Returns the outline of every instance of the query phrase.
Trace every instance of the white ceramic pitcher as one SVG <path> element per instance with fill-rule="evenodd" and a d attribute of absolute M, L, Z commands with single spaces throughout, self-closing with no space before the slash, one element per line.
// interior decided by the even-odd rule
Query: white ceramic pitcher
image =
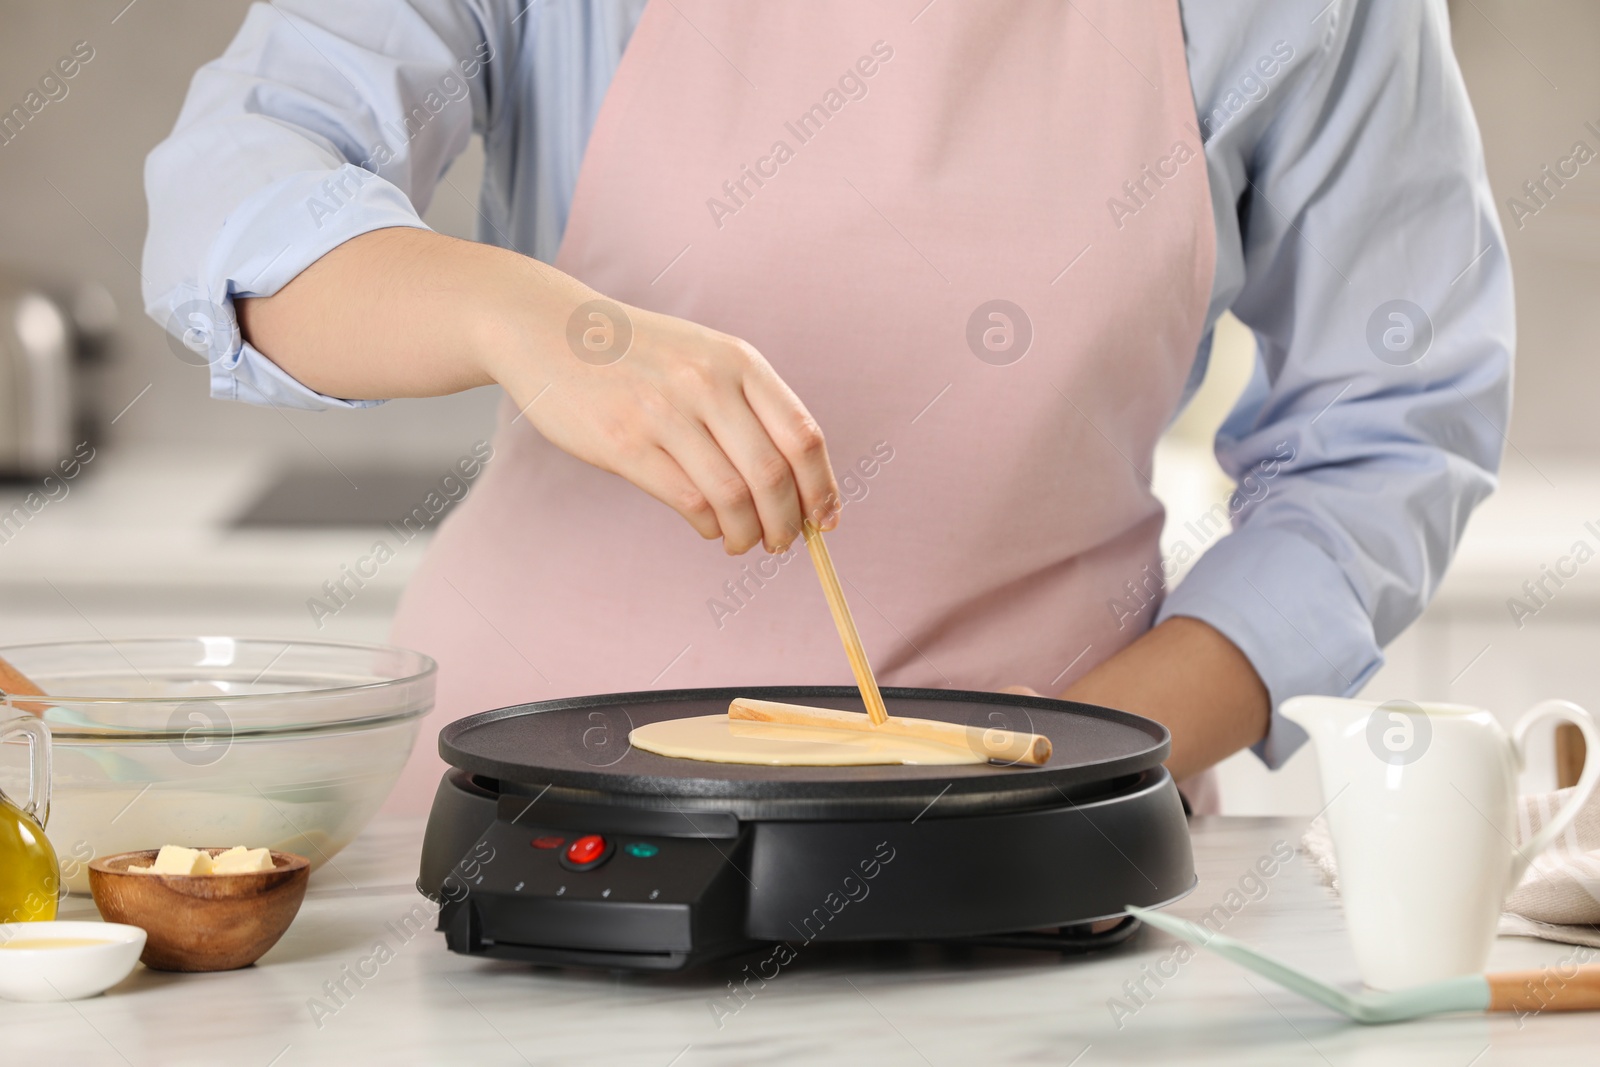
<path fill-rule="evenodd" d="M 1327 818 L 1333 839 L 1342 903 L 1362 978 L 1371 987 L 1387 990 L 1483 971 L 1505 897 L 1519 883 L 1533 857 L 1564 831 L 1600 781 L 1600 734 L 1588 712 L 1566 701 L 1549 700 L 1524 713 L 1509 736 L 1491 712 L 1467 706 L 1299 697 L 1284 702 L 1280 713 L 1308 730 L 1318 755 Z M 1572 798 L 1535 837 L 1518 847 L 1517 778 L 1524 765 L 1524 739 L 1531 725 L 1546 718 L 1564 718 L 1581 728 L 1590 755 Z"/>

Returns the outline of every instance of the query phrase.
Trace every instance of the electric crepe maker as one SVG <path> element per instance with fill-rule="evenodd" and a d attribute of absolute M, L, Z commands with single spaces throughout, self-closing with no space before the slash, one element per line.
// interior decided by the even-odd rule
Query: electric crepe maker
<path fill-rule="evenodd" d="M 450 723 L 440 734 L 439 752 L 451 766 L 438 787 L 426 831 L 417 888 L 440 905 L 438 924 L 452 952 L 551 965 L 668 972 L 770 943 L 949 940 L 1070 950 L 1113 943 L 1132 933 L 1134 918 L 1092 933 L 1089 924 L 1126 915 L 1124 906 L 1162 907 L 1191 891 L 1196 877 L 1182 801 L 1163 762 L 1171 747 L 1165 727 L 1139 716 L 1080 703 L 982 692 L 893 688 L 882 690 L 890 714 L 1045 734 L 1054 748 L 1041 766 L 937 765 L 774 767 L 667 758 L 629 746 L 632 728 L 665 719 L 723 713 L 736 695 L 859 711 L 859 693 L 852 687 L 760 687 L 645 692 L 551 700 L 488 711 Z"/>

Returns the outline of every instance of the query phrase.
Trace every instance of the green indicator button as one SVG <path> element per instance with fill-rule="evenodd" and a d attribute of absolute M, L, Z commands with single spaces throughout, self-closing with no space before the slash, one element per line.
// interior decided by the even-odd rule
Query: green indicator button
<path fill-rule="evenodd" d="M 648 843 L 636 842 L 625 845 L 625 851 L 631 855 L 640 858 L 649 858 L 655 856 L 659 851 L 658 846 Z"/>

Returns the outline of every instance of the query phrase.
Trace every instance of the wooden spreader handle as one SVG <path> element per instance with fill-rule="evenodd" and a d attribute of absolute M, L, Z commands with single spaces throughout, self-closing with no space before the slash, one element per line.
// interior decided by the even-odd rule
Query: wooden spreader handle
<path fill-rule="evenodd" d="M 1533 970 L 1493 973 L 1485 975 L 1490 991 L 1489 1011 L 1527 1013 L 1546 1011 L 1567 1011 L 1600 1010 L 1600 964 L 1564 967 L 1554 966 Z"/>
<path fill-rule="evenodd" d="M 887 710 L 849 608 L 838 576 L 821 531 L 810 519 L 803 523 L 803 536 L 821 583 L 824 594 L 869 716 L 874 723 L 881 724 L 888 718 Z"/>
<path fill-rule="evenodd" d="M 43 696 L 48 695 L 1 656 L 0 658 L 0 693 L 13 697 L 18 695 L 31 696 Z M 21 711 L 41 716 L 50 705 L 32 702 L 16 702 L 11 705 Z"/>
<path fill-rule="evenodd" d="M 990 728 L 974 727 L 920 718 L 889 716 L 881 723 L 874 724 L 867 715 L 856 712 L 806 706 L 749 698 L 735 698 L 729 705 L 729 718 L 742 721 L 780 723 L 862 731 L 908 737 L 934 742 L 972 752 L 989 760 L 1012 764 L 1041 765 L 1049 760 L 1052 749 L 1050 740 L 1041 735 Z"/>

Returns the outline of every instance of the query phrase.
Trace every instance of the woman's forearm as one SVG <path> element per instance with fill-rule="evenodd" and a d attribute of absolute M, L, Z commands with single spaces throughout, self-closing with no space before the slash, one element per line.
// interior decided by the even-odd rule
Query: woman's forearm
<path fill-rule="evenodd" d="M 240 301 L 241 332 L 252 345 L 298 381 L 326 395 L 350 399 L 433 396 L 498 382 L 539 433 L 580 460 L 625 478 L 681 514 L 705 538 L 720 538 L 731 555 L 762 543 L 773 552 L 785 550 L 808 518 L 828 529 L 835 523 L 840 499 L 821 431 L 802 403 L 752 345 L 682 319 L 606 300 L 601 310 L 583 307 L 601 295 L 554 268 L 518 253 L 399 226 L 367 233 L 333 249 L 272 296 Z M 569 337 L 568 322 L 581 314 L 583 327 Z"/>
<path fill-rule="evenodd" d="M 574 307 L 595 294 L 572 278 L 533 259 L 495 247 L 451 238 L 423 229 L 399 227 L 374 231 L 349 240 L 322 256 L 273 296 L 239 300 L 238 311 L 243 337 L 290 375 L 319 393 L 351 400 L 443 395 L 495 382 L 486 327 L 493 320 L 514 316 L 533 348 L 560 344 L 561 306 Z"/>
<path fill-rule="evenodd" d="M 1176 779 L 1185 779 L 1264 737 L 1269 723 L 1270 703 L 1266 688 L 1245 655 L 1216 629 L 1194 618 L 1178 616 L 1166 620 L 1080 678 L 1061 697 L 1127 711 L 1162 722 L 1172 733 L 1172 749 L 1166 765 Z"/>

